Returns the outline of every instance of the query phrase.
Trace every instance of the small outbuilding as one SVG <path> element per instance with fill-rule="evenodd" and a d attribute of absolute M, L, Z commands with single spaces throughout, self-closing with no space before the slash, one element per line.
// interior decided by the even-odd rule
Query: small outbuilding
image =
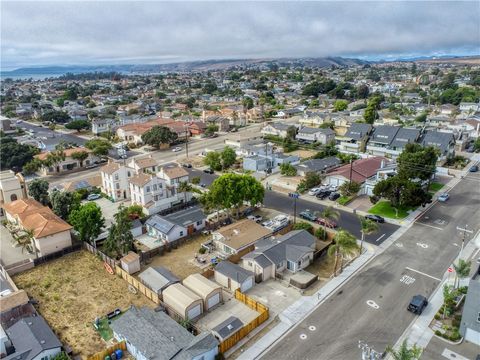
<path fill-rule="evenodd" d="M 226 288 L 230 290 L 234 291 L 239 288 L 242 293 L 253 287 L 254 283 L 254 276 L 253 272 L 247 270 L 229 261 L 222 261 L 215 266 L 214 273 L 214 277 L 216 282 Z"/>
<path fill-rule="evenodd" d="M 159 295 L 169 286 L 176 283 L 180 283 L 180 279 L 178 278 L 167 269 L 163 267 L 149 267 L 138 275 L 143 284 Z"/>
<path fill-rule="evenodd" d="M 163 298 L 163 302 L 181 316 L 186 319 L 192 320 L 200 316 L 203 312 L 203 307 L 202 298 L 192 291 L 186 287 L 179 283 L 168 286 L 162 293 Z"/>
<path fill-rule="evenodd" d="M 222 342 L 229 338 L 241 329 L 244 325 L 242 321 L 236 317 L 231 316 L 216 326 L 211 330 L 213 334 L 218 340 Z"/>
<path fill-rule="evenodd" d="M 133 274 L 140 271 L 141 268 L 140 263 L 140 256 L 136 253 L 135 253 L 131 251 L 120 260 L 122 269 L 126 271 L 129 274 Z"/>
<path fill-rule="evenodd" d="M 217 305 L 223 300 L 222 295 L 222 290 L 221 286 L 203 276 L 204 275 L 198 274 L 192 274 L 183 280 L 183 285 L 185 286 L 201 297 L 203 300 L 204 306 L 204 310 L 207 311 Z"/>

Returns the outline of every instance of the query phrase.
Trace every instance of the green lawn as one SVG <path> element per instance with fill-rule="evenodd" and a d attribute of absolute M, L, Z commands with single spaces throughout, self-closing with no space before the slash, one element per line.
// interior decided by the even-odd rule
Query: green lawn
<path fill-rule="evenodd" d="M 388 201 L 380 201 L 368 210 L 369 213 L 395 219 L 402 219 L 408 216 L 408 210 L 412 210 L 409 208 L 402 208 L 398 209 L 398 216 L 396 216 L 396 212 L 395 208 L 391 207 L 390 202 Z"/>
<path fill-rule="evenodd" d="M 438 191 L 444 187 L 444 184 L 442 184 L 437 182 L 433 182 L 430 184 L 429 191 L 434 193 Z"/>
<path fill-rule="evenodd" d="M 110 327 L 108 319 L 106 317 L 102 317 L 99 323 L 98 329 L 96 329 L 99 333 L 103 340 L 108 341 L 113 338 L 113 332 Z M 113 320 L 117 319 L 120 315 L 110 319 Z"/>
<path fill-rule="evenodd" d="M 349 197 L 345 196 L 341 196 L 341 197 L 337 199 L 337 202 L 341 205 L 345 205 L 351 201 L 353 200 L 354 196 Z"/>

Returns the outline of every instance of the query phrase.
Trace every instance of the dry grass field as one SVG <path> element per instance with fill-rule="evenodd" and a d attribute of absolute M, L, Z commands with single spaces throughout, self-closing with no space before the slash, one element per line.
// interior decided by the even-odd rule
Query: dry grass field
<path fill-rule="evenodd" d="M 155 307 L 153 303 L 141 294 L 135 295 L 128 291 L 127 283 L 116 275 L 111 275 L 106 272 L 101 261 L 92 254 L 86 251 L 80 251 L 63 257 L 54 261 L 38 266 L 29 271 L 17 275 L 13 279 L 19 288 L 25 289 L 31 297 L 38 301 L 37 309 L 50 325 L 62 342 L 71 346 L 74 353 L 84 358 L 103 349 L 107 346 L 94 329 L 92 323 L 96 317 L 100 317 L 117 308 L 125 310 L 131 305 Z"/>

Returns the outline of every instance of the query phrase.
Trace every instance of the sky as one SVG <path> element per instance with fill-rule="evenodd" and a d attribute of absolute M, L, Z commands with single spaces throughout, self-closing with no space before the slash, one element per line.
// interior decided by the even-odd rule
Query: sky
<path fill-rule="evenodd" d="M 29 66 L 166 63 L 196 60 L 217 59 L 345 56 L 374 59 L 424 55 L 480 55 L 480 7 L 478 1 L 461 2 L 457 1 L 386 1 L 282 2 L 236 1 L 218 2 L 212 1 L 176 2 L 138 1 L 33 1 L 7 1 L 1 0 L 1 69 L 10 69 Z"/>

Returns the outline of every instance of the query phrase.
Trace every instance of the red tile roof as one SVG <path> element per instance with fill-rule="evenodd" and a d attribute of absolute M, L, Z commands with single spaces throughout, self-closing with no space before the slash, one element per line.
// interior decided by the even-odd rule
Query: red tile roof
<path fill-rule="evenodd" d="M 341 176 L 347 179 L 350 179 L 350 170 L 352 175 L 351 180 L 359 183 L 363 183 L 366 179 L 375 175 L 377 170 L 381 167 L 383 161 L 386 165 L 389 160 L 384 157 L 373 157 L 363 159 L 355 160 L 352 165 L 348 164 L 342 166 L 331 172 L 326 175 L 329 176 Z"/>

